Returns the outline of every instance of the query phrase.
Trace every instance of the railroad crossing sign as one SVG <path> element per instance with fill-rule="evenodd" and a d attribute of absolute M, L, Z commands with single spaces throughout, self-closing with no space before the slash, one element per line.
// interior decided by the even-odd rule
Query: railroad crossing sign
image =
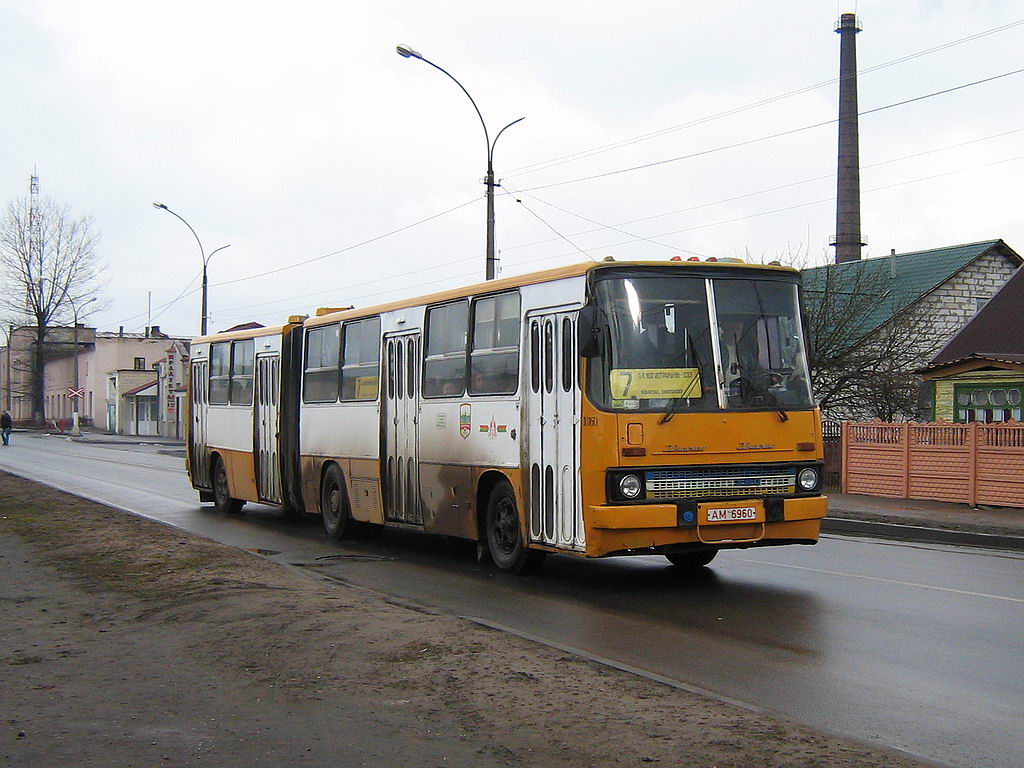
<path fill-rule="evenodd" d="M 68 397 L 75 398 L 84 398 L 85 391 L 84 388 L 79 389 L 75 389 L 72 387 L 67 387 Z"/>

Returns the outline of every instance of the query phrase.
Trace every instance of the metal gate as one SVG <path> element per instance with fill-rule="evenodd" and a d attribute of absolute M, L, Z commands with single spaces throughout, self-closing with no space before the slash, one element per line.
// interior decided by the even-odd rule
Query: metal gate
<path fill-rule="evenodd" d="M 208 361 L 202 360 L 193 363 L 191 369 L 191 423 L 189 432 L 192 481 L 195 486 L 206 488 L 211 487 L 209 472 L 209 453 L 207 441 L 207 413 Z"/>
<path fill-rule="evenodd" d="M 281 503 L 281 478 L 278 451 L 279 424 L 280 360 L 279 355 L 257 355 L 256 360 L 256 374 L 254 442 L 254 453 L 256 460 L 257 491 L 261 500 L 277 504 Z"/>
<path fill-rule="evenodd" d="M 385 336 L 386 389 L 382 411 L 384 443 L 383 455 L 385 483 L 385 516 L 387 520 L 418 525 L 423 523 L 422 505 L 419 494 L 418 441 L 418 401 L 420 333 Z"/>
<path fill-rule="evenodd" d="M 530 540 L 568 549 L 585 550 L 579 473 L 580 419 L 579 363 L 576 351 L 576 311 L 528 316 L 530 361 L 527 401 L 530 531 Z"/>

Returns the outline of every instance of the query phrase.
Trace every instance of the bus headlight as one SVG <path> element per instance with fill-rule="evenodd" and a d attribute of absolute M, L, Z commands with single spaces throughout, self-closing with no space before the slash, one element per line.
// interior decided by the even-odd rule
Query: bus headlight
<path fill-rule="evenodd" d="M 805 491 L 811 491 L 818 485 L 819 479 L 818 471 L 814 468 L 808 467 L 800 471 L 797 477 L 799 486 Z"/>
<path fill-rule="evenodd" d="M 634 499 L 638 497 L 642 489 L 642 484 L 640 480 L 636 475 L 629 474 L 621 477 L 619 481 L 619 491 L 625 498 Z"/>

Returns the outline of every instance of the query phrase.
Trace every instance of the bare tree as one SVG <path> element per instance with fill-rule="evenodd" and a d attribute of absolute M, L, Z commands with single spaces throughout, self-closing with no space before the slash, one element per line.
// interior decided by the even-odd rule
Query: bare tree
<path fill-rule="evenodd" d="M 31 357 L 31 393 L 35 421 L 42 421 L 44 405 L 44 366 L 48 357 L 47 338 L 50 330 L 55 324 L 72 322 L 75 314 L 74 307 L 78 307 L 104 289 L 103 264 L 98 254 L 99 238 L 90 216 L 74 217 L 67 206 L 62 206 L 49 199 L 32 195 L 9 203 L 0 224 L 0 272 L 3 276 L 5 289 L 0 298 L 0 307 L 11 325 L 31 326 L 34 330 Z"/>
<path fill-rule="evenodd" d="M 814 354 L 811 379 L 823 412 L 846 417 L 891 419 L 919 416 L 919 377 L 912 372 L 923 364 L 936 343 L 929 318 L 914 302 L 919 297 L 898 295 L 884 269 L 866 269 L 862 261 L 805 271 L 804 292 L 808 329 Z"/>

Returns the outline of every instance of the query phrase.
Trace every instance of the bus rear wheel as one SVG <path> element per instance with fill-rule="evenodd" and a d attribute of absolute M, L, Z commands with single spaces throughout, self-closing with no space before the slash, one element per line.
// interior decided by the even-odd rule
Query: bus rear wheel
<path fill-rule="evenodd" d="M 236 513 L 240 512 L 245 502 L 241 500 L 230 497 L 228 478 L 223 460 L 219 456 L 214 459 L 213 476 L 213 492 L 215 509 L 223 513 Z"/>
<path fill-rule="evenodd" d="M 538 570 L 547 552 L 529 549 L 521 525 L 514 491 L 507 480 L 502 480 L 494 488 L 489 496 L 486 511 L 485 528 L 488 550 L 494 563 L 502 570 L 515 574 L 524 574 Z"/>
<path fill-rule="evenodd" d="M 343 476 L 338 466 L 332 464 L 325 473 L 321 488 L 321 495 L 320 506 L 323 525 L 327 537 L 332 540 L 338 540 L 343 537 L 350 522 L 347 494 Z"/>
<path fill-rule="evenodd" d="M 674 567 L 689 571 L 696 571 L 707 565 L 715 558 L 718 553 L 718 549 L 712 549 L 695 552 L 666 554 L 665 556 Z"/>

